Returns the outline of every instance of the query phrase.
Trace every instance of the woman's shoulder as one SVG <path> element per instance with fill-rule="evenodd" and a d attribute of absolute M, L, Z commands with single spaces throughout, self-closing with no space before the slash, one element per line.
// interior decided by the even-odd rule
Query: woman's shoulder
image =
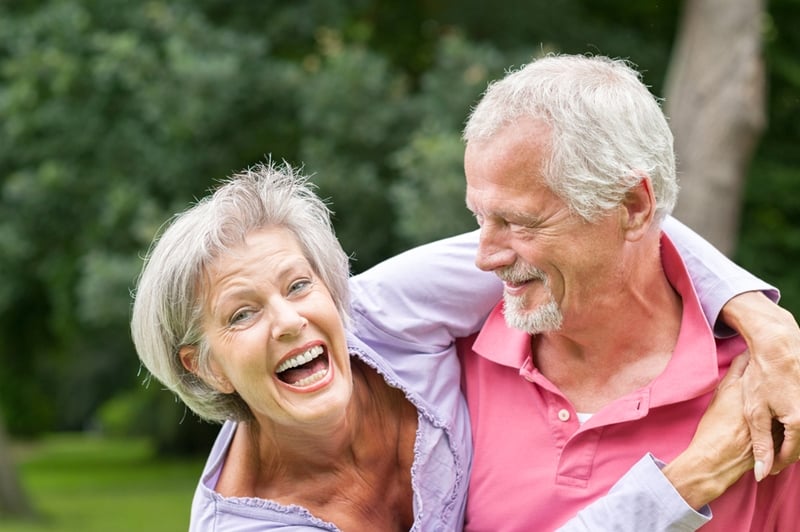
<path fill-rule="evenodd" d="M 238 425 L 236 422 L 228 420 L 222 425 L 210 451 L 202 472 L 200 482 L 211 489 L 215 486 Z"/>

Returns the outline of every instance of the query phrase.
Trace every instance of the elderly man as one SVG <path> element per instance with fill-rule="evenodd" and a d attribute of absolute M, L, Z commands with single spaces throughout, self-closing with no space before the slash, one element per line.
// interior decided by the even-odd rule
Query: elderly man
<path fill-rule="evenodd" d="M 473 112 L 465 128 L 467 203 L 481 227 L 476 263 L 482 270 L 493 271 L 504 283 L 503 299 L 463 356 L 465 391 L 471 412 L 475 451 L 467 513 L 468 530 L 545 530 L 555 528 L 586 503 L 602 494 L 646 450 L 668 461 L 687 445 L 718 381 L 735 355 L 747 348 L 741 338 L 716 339 L 707 324 L 684 262 L 660 225 L 674 205 L 678 189 L 670 130 L 657 102 L 627 63 L 598 57 L 552 56 L 536 61 L 491 86 Z M 707 528 L 723 530 L 787 530 L 799 521 L 800 479 L 794 465 L 789 470 L 758 483 L 750 476 L 741 479 L 711 505 L 715 517 Z"/>
<path fill-rule="evenodd" d="M 798 460 L 798 326 L 790 315 L 754 291 L 766 289 L 732 265 L 715 259 L 674 220 L 668 217 L 677 196 L 672 136 L 657 102 L 626 63 L 599 58 L 561 56 L 543 58 L 491 85 L 465 128 L 467 203 L 481 225 L 476 264 L 503 280 L 503 297 L 478 335 L 460 343 L 464 390 L 469 405 L 475 449 L 467 509 L 467 530 L 552 530 L 600 495 L 647 451 L 668 462 L 686 447 L 715 388 L 733 358 L 747 347 L 741 337 L 716 339 L 707 322 L 722 324 L 718 316 L 742 333 L 752 352 L 746 398 L 760 425 L 753 432 L 756 463 L 755 478 L 746 475 L 711 505 L 715 516 L 708 527 L 723 530 L 770 530 L 794 526 L 797 510 L 798 487 L 796 467 L 758 483 L 772 467 L 771 414 L 785 424 L 787 436 L 773 472 Z M 475 251 L 473 236 L 465 235 L 412 250 L 354 278 L 356 323 L 364 336 L 389 345 L 405 337 L 408 352 L 420 351 L 411 340 L 448 349 L 450 339 L 421 324 L 472 310 L 464 291 L 485 281 L 463 268 L 464 258 Z M 685 474 L 667 476 L 695 509 L 720 494 L 735 478 L 721 471 L 719 477 L 698 480 Z M 402 307 L 417 320 L 399 323 L 381 309 Z M 695 528 L 705 520 L 691 515 L 683 524 Z M 638 514 L 636 520 L 649 530 L 657 526 Z M 655 482 L 655 476 L 641 476 L 645 483 Z"/>

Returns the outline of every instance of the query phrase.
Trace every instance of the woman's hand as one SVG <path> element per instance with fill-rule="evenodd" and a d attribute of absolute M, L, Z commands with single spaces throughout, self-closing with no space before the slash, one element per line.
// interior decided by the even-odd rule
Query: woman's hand
<path fill-rule="evenodd" d="M 727 374 L 718 386 L 713 399 L 704 415 L 688 448 L 662 470 L 665 475 L 691 507 L 698 509 L 718 497 L 754 465 L 750 433 L 744 414 L 742 398 L 743 375 L 748 365 L 748 354 L 742 354 L 733 361 Z"/>
<path fill-rule="evenodd" d="M 800 328 L 792 314 L 778 306 L 759 292 L 749 292 L 734 297 L 723 307 L 721 316 L 726 323 L 738 331 L 746 341 L 751 355 L 751 361 L 743 377 L 744 411 L 750 430 L 754 456 L 756 481 L 760 481 L 767 473 L 777 473 L 800 459 Z"/>

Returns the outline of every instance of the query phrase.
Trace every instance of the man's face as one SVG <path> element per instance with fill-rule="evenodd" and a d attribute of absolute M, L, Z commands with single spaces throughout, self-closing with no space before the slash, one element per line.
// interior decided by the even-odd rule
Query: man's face
<path fill-rule="evenodd" d="M 611 212 L 592 225 L 571 212 L 565 202 L 548 189 L 542 174 L 543 163 L 549 155 L 549 131 L 545 123 L 525 119 L 506 127 L 489 139 L 469 142 L 465 154 L 465 170 L 467 185 L 466 202 L 482 229 L 476 263 L 482 270 L 495 272 L 505 283 L 504 295 L 506 320 L 509 326 L 534 334 L 557 330 L 563 327 L 580 327 L 595 302 L 604 297 L 604 280 L 618 272 L 617 266 L 622 239 L 617 217 Z"/>

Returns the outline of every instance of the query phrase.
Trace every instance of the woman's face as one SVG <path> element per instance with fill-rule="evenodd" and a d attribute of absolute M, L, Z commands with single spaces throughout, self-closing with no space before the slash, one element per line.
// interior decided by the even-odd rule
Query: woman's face
<path fill-rule="evenodd" d="M 341 416 L 352 395 L 352 377 L 343 324 L 331 295 L 306 258 L 292 233 L 282 227 L 268 227 L 249 233 L 244 244 L 216 260 L 206 272 L 203 330 L 210 347 L 214 387 L 226 393 L 236 392 L 248 405 L 259 422 L 298 427 L 325 423 Z"/>

